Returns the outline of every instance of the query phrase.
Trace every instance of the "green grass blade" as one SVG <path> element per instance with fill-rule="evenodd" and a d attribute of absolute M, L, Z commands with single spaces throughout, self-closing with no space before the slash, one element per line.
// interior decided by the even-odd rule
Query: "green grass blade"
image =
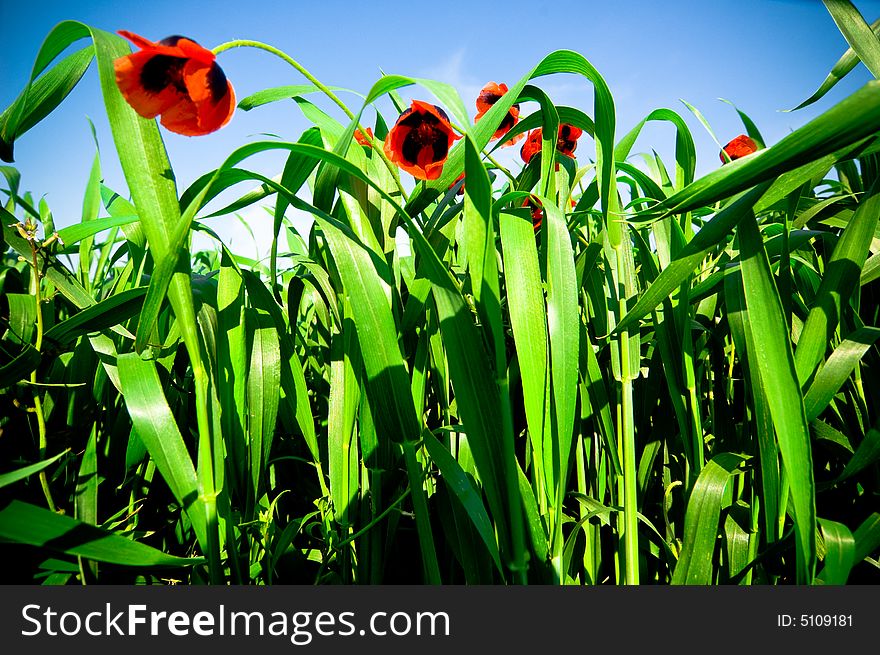
<path fill-rule="evenodd" d="M 51 341 L 63 346 L 83 335 L 101 331 L 115 327 L 132 317 L 138 314 L 143 304 L 147 291 L 147 287 L 135 287 L 110 296 L 104 300 L 81 311 L 70 318 L 56 324 L 44 333 L 44 339 Z M 132 339 L 131 334 L 123 328 L 118 328 L 113 331 Z"/>
<path fill-rule="evenodd" d="M 853 476 L 877 462 L 880 458 L 880 430 L 876 429 L 872 429 L 868 431 L 863 439 L 839 476 L 838 481 L 844 480 Z"/>
<path fill-rule="evenodd" d="M 536 453 L 542 453 L 544 436 L 547 429 L 544 423 L 546 412 L 545 402 L 548 379 L 548 352 L 546 320 L 546 312 L 542 290 L 542 282 L 534 232 L 531 221 L 520 215 L 501 212 L 499 219 L 504 266 L 508 311 L 522 380 L 523 398 L 529 437 Z"/>
<path fill-rule="evenodd" d="M 259 492 L 264 485 L 267 464 L 275 430 L 275 425 L 278 412 L 280 380 L 281 376 L 280 350 L 277 332 L 269 314 L 259 309 L 246 308 L 244 312 L 248 350 L 250 354 L 247 375 L 247 406 L 248 410 L 247 435 L 250 447 L 251 481 L 258 498 L 263 494 Z"/>
<path fill-rule="evenodd" d="M 711 459 L 702 470 L 692 491 L 688 502 L 685 519 L 684 537 L 681 554 L 674 570 L 672 581 L 672 585 L 707 585 L 713 582 L 713 559 L 718 532 L 721 509 L 725 488 L 730 478 L 744 461 L 744 457 L 731 453 L 720 453 Z"/>
<path fill-rule="evenodd" d="M 837 26 L 855 53 L 870 71 L 875 78 L 880 78 L 880 40 L 850 0 L 822 0 Z"/>
<path fill-rule="evenodd" d="M 617 144 L 614 151 L 614 158 L 616 162 L 622 162 L 628 157 L 635 142 L 645 124 L 651 121 L 667 121 L 676 127 L 676 144 L 675 148 L 676 170 L 676 183 L 675 188 L 680 189 L 693 182 L 696 165 L 696 152 L 693 137 L 687 125 L 681 116 L 671 109 L 660 108 L 653 111 L 628 132 Z"/>
<path fill-rule="evenodd" d="M 818 372 L 804 397 L 804 402 L 807 420 L 811 422 L 819 416 L 830 403 L 835 395 L 852 373 L 871 346 L 880 336 L 880 328 L 862 327 L 851 333 L 835 350 Z"/>
<path fill-rule="evenodd" d="M 47 116 L 62 102 L 78 83 L 88 68 L 94 56 L 94 48 L 90 45 L 68 56 L 39 78 L 33 81 L 40 72 L 35 68 L 31 78 L 32 82 L 10 107 L 0 114 L 0 159 L 9 162 L 13 161 L 14 141 Z"/>
<path fill-rule="evenodd" d="M 817 580 L 827 585 L 845 585 L 855 561 L 856 548 L 854 536 L 846 526 L 840 523 L 823 519 L 818 519 L 825 547 L 824 567 L 817 576 Z"/>
<path fill-rule="evenodd" d="M 59 230 L 58 234 L 64 244 L 68 246 L 73 245 L 98 233 L 118 226 L 129 225 L 138 221 L 137 215 L 120 215 L 92 220 L 86 223 L 79 223 Z"/>
<path fill-rule="evenodd" d="M 801 393 L 782 305 L 753 214 L 749 213 L 740 224 L 738 235 L 742 252 L 742 276 L 750 326 L 754 334 L 755 352 L 749 354 L 750 362 L 757 367 L 773 421 L 784 467 L 788 477 L 794 507 L 799 584 L 810 584 L 815 573 L 816 549 L 815 543 L 816 525 L 816 506 L 810 437 Z"/>
<path fill-rule="evenodd" d="M 859 526 L 853 534 L 855 541 L 855 551 L 854 562 L 860 562 L 880 548 L 880 513 L 874 512 Z"/>
<path fill-rule="evenodd" d="M 795 358 L 799 380 L 806 385 L 811 379 L 825 354 L 830 339 L 837 326 L 853 292 L 857 289 L 861 270 L 865 263 L 877 224 L 877 217 L 880 212 L 880 181 L 876 181 L 865 195 L 839 239 L 827 263 L 824 275 L 809 315 L 799 338 Z"/>
<path fill-rule="evenodd" d="M 850 147 L 880 130 L 880 81 L 871 81 L 861 89 L 802 127 L 789 134 L 774 145 L 749 156 L 729 163 L 705 175 L 669 198 L 664 204 L 667 214 L 681 214 L 731 196 L 764 181 L 773 179 L 820 158 Z"/>
<path fill-rule="evenodd" d="M 178 503 L 187 513 L 200 544 L 206 549 L 207 535 L 204 503 L 190 456 L 164 394 L 155 363 L 143 360 L 135 353 L 128 353 L 117 357 L 118 374 L 125 398 L 125 402 L 133 425 Z"/>
<path fill-rule="evenodd" d="M 568 470 L 573 436 L 578 386 L 579 345 L 580 347 L 578 292 L 573 249 L 571 239 L 563 213 L 547 198 L 543 198 L 544 214 L 547 219 L 547 326 L 549 339 L 553 403 L 555 410 L 555 432 L 553 481 L 557 507 L 561 507 Z"/>
<path fill-rule="evenodd" d="M 4 473 L 0 475 L 0 488 L 4 487 L 24 479 L 43 470 L 69 453 L 68 449 L 56 455 L 37 463 Z"/>
<path fill-rule="evenodd" d="M 460 501 L 473 525 L 487 549 L 499 572 L 504 573 L 501 563 L 496 538 L 488 515 L 479 494 L 459 464 L 446 447 L 442 444 L 430 432 L 425 431 L 422 436 L 428 452 L 440 471 L 449 488 Z"/>
<path fill-rule="evenodd" d="M 0 538 L 65 554 L 113 564 L 137 567 L 177 567 L 198 565 L 204 561 L 200 558 L 185 558 L 168 555 L 152 547 L 119 536 L 69 517 L 16 500 L 0 510 Z"/>
<path fill-rule="evenodd" d="M 814 103 L 820 99 L 843 78 L 856 67 L 860 60 L 851 46 L 844 53 L 833 67 L 826 78 L 815 92 L 808 98 L 792 109 L 787 111 L 794 111 L 801 109 Z M 880 18 L 871 24 L 870 29 L 876 36 L 880 37 Z"/>
<path fill-rule="evenodd" d="M 619 332 L 630 327 L 653 310 L 693 274 L 707 254 L 714 248 L 718 246 L 750 211 L 756 202 L 769 187 L 769 183 L 764 183 L 731 202 L 710 221 L 704 225 L 673 261 L 665 268 L 637 302 L 620 321 L 614 331 Z"/>

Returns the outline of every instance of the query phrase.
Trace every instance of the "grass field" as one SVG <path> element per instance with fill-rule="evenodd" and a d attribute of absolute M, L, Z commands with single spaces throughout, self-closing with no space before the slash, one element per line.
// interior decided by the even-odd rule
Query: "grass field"
<path fill-rule="evenodd" d="M 38 55 L 32 83 L 0 117 L 0 156 L 12 162 L 16 139 L 57 109 L 94 61 L 116 147 L 96 156 L 83 197 L 83 222 L 55 231 L 50 208 L 10 164 L 4 167 L 0 285 L 0 534 L 3 581 L 42 584 L 744 584 L 851 584 L 880 582 L 880 82 L 873 81 L 776 143 L 766 143 L 750 117 L 739 114 L 751 145 L 726 148 L 699 179 L 691 124 L 704 118 L 659 107 L 634 127 L 616 125 L 614 100 L 601 74 L 579 53 L 555 50 L 517 80 L 465 100 L 447 83 L 389 75 L 376 80 L 361 106 L 348 106 L 290 56 L 260 42 L 234 41 L 214 48 L 171 42 L 129 41 L 79 23 L 66 22 L 51 32 Z M 203 135 L 244 112 L 293 97 L 314 125 L 292 142 L 267 137 L 244 144 L 187 188 L 177 188 L 161 130 Z M 288 62 L 304 82 L 233 99 L 218 71 L 227 50 L 249 46 Z M 261 262 L 236 255 L 217 237 L 210 249 L 193 250 L 193 235 L 215 237 L 205 218 L 229 220 L 258 204 L 274 217 L 271 257 Z M 851 47 L 806 106 L 823 96 L 860 61 L 880 79 L 880 22 L 870 26 L 847 0 L 824 2 Z M 542 77 L 567 74 L 594 90 L 592 109 L 555 105 L 541 88 Z M 675 133 L 674 160 L 664 161 L 638 134 L 648 121 Z M 105 186 L 101 158 L 118 157 L 128 189 Z M 252 163 L 267 151 L 285 154 L 283 170 L 261 171 Z M 364 110 L 389 99 L 397 111 L 365 123 Z M 513 167 L 498 162 L 506 147 L 523 151 Z M 327 96 L 338 106 L 331 116 L 308 98 Z M 294 230 L 291 216 L 310 215 L 308 230 Z M 408 105 L 397 92 L 406 86 L 420 102 Z"/>

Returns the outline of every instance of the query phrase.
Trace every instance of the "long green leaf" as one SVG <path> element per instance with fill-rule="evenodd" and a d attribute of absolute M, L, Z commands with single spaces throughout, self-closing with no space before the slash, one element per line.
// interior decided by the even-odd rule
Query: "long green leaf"
<path fill-rule="evenodd" d="M 702 470 L 691 493 L 686 512 L 682 550 L 673 574 L 672 585 L 707 585 L 713 581 L 713 558 L 717 536 L 719 532 L 719 522 L 724 490 L 730 478 L 744 461 L 744 457 L 731 453 L 720 453 L 711 459 Z"/>
<path fill-rule="evenodd" d="M 205 547 L 207 536 L 204 502 L 201 496 L 195 470 L 185 443 L 164 394 L 155 363 L 143 360 L 136 353 L 128 353 L 117 357 L 119 379 L 125 398 L 125 403 L 134 427 L 180 506 L 186 511 L 200 544 Z"/>
<path fill-rule="evenodd" d="M 113 564 L 137 567 L 177 567 L 198 565 L 204 561 L 200 558 L 185 558 L 168 555 L 150 546 L 119 536 L 69 517 L 16 500 L 0 511 L 0 538 L 11 541 L 70 555 Z"/>
<path fill-rule="evenodd" d="M 749 354 L 750 360 L 757 367 L 773 421 L 784 467 L 788 477 L 794 507 L 797 550 L 798 580 L 800 584 L 810 584 L 815 573 L 816 549 L 815 543 L 816 523 L 815 487 L 809 431 L 782 304 L 760 237 L 754 215 L 749 212 L 740 225 L 738 232 L 742 254 L 742 275 L 750 326 L 754 334 L 755 352 Z"/>

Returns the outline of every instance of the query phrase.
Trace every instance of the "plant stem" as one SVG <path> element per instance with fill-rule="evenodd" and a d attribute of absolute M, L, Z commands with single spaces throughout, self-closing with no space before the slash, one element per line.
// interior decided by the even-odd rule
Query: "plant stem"
<path fill-rule="evenodd" d="M 427 501 L 423 486 L 423 473 L 416 456 L 415 446 L 416 442 L 407 439 L 402 443 L 409 482 L 409 487 L 412 492 L 412 498 L 418 536 L 421 548 L 423 568 L 427 584 L 438 585 L 442 583 L 428 512 Z"/>
<path fill-rule="evenodd" d="M 625 581 L 626 585 L 639 585 L 639 579 L 637 494 L 636 489 L 636 461 L 633 406 L 632 381 L 629 376 L 630 358 L 629 329 L 621 331 L 619 342 L 621 386 L 620 427 L 620 441 L 622 448 L 622 455 L 624 527 Z M 619 315 L 623 317 L 627 310 L 624 280 L 625 262 L 623 241 L 616 249 L 617 259 L 617 273 L 619 277 Z"/>
<path fill-rule="evenodd" d="M 339 106 L 349 119 L 355 120 L 355 114 L 339 98 L 331 89 L 322 83 L 297 61 L 279 49 L 259 41 L 249 40 L 234 40 L 221 44 L 211 51 L 216 55 L 228 50 L 239 47 L 253 47 L 273 54 L 292 66 L 319 90 L 338 106 Z M 397 168 L 387 157 L 382 148 L 378 147 L 378 140 L 374 137 L 370 137 L 362 127 L 358 124 L 364 137 L 369 139 L 373 150 L 380 156 L 391 174 L 402 197 L 406 201 L 408 196 L 402 185 Z"/>
<path fill-rule="evenodd" d="M 35 238 L 29 241 L 32 251 L 33 280 L 36 309 L 36 331 L 35 348 L 39 353 L 42 347 L 44 324 L 42 312 L 41 276 L 38 258 L 38 248 Z M 37 373 L 36 369 L 30 374 L 30 381 L 33 386 L 34 411 L 37 417 L 39 441 L 39 460 L 46 459 L 47 441 L 47 434 L 39 388 L 37 384 Z M 49 508 L 53 512 L 57 511 L 48 483 L 46 471 L 42 470 L 39 474 L 40 483 Z"/>

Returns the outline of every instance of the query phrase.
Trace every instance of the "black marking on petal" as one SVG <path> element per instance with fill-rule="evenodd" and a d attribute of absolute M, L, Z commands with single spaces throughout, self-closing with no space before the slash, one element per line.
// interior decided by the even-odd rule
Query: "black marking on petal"
<path fill-rule="evenodd" d="M 441 108 L 439 106 L 433 105 L 434 108 L 438 113 L 444 121 L 449 122 L 449 118 L 446 112 Z"/>
<path fill-rule="evenodd" d="M 401 154 L 404 160 L 408 164 L 416 164 L 418 159 L 418 155 L 422 145 L 419 141 L 418 135 L 416 130 L 412 129 L 405 136 L 401 144 Z"/>
<path fill-rule="evenodd" d="M 415 129 L 424 124 L 433 125 L 440 123 L 436 116 L 428 112 L 415 112 L 410 110 L 406 110 L 410 113 L 404 112 L 398 120 L 397 125 L 404 126 L 408 126 Z"/>
<path fill-rule="evenodd" d="M 167 37 L 158 42 L 158 44 L 164 46 L 173 47 L 177 45 L 180 40 L 185 39 L 193 41 L 187 37 L 179 35 L 173 35 L 168 37 Z"/>
<path fill-rule="evenodd" d="M 502 97 L 495 93 L 489 91 L 485 91 L 480 94 L 478 101 L 485 103 L 489 105 L 493 105 Z"/>
<path fill-rule="evenodd" d="M 509 111 L 505 116 L 500 125 L 498 129 L 503 129 L 505 132 L 512 128 L 515 124 L 516 120 L 515 116 Z"/>
<path fill-rule="evenodd" d="M 434 130 L 432 135 L 431 144 L 433 148 L 434 157 L 432 163 L 439 162 L 447 157 L 449 145 L 449 140 L 447 134 L 440 130 Z"/>
<path fill-rule="evenodd" d="M 174 57 L 166 55 L 155 55 L 146 62 L 141 71 L 140 82 L 144 89 L 151 93 L 160 93 L 169 86 L 173 86 L 182 93 L 186 93 L 186 88 L 183 79 L 182 71 L 186 62 L 185 58 Z"/>
<path fill-rule="evenodd" d="M 218 104 L 228 90 L 227 78 L 219 65 L 212 63 L 207 75 L 207 83 L 211 94 L 211 98 L 214 104 Z"/>

